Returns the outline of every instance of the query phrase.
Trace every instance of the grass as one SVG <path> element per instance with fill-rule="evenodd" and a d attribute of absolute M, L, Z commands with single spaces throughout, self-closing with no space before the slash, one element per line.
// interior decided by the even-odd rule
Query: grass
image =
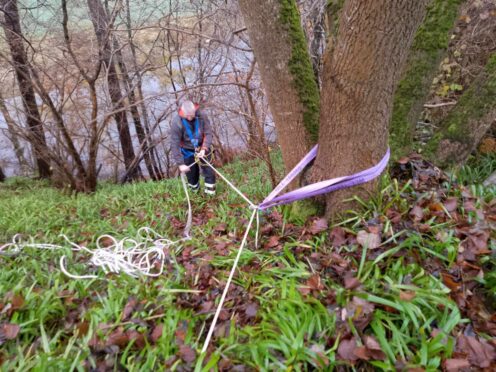
<path fill-rule="evenodd" d="M 126 369 L 132 371 L 162 369 L 179 370 L 185 366 L 199 370 L 231 369 L 240 365 L 259 370 L 333 370 L 339 365 L 355 369 L 368 364 L 380 370 L 395 370 L 398 365 L 432 371 L 440 369 L 443 360 L 452 356 L 457 331 L 467 320 L 450 296 L 450 291 L 428 266 L 434 261 L 443 271 L 455 266 L 459 242 L 453 233 L 454 225 L 434 218 L 425 221 L 430 231 L 423 233 L 393 223 L 386 215 L 393 208 L 406 217 L 412 201 L 424 198 L 409 183 L 401 184 L 385 175 L 381 180 L 382 194 L 362 204 L 363 209 L 353 213 L 339 225 L 353 235 L 373 221 L 381 221 L 382 246 L 376 250 L 367 250 L 355 243 L 333 248 L 326 232 L 314 235 L 306 234 L 300 227 L 264 214 L 262 228 L 272 223 L 273 231 L 262 238 L 262 247 L 255 249 L 253 232 L 247 249 L 243 254 L 207 357 L 199 354 L 250 213 L 240 198 L 219 181 L 219 196 L 209 199 L 193 196 L 195 223 L 192 232 L 195 239 L 169 252 L 174 261 L 161 278 L 153 279 L 99 274 L 99 279 L 71 280 L 60 272 L 57 261 L 62 254 L 68 255 L 71 272 L 84 273 L 90 270 L 82 254 L 65 249 L 52 251 L 27 249 L 14 258 L 0 257 L 0 324 L 18 324 L 21 332 L 15 339 L 1 341 L 0 364 L 2 370 L 83 370 L 105 366 L 111 370 Z M 138 229 L 146 224 L 169 238 L 181 237 L 180 221 L 185 221 L 186 205 L 180 183 L 176 180 L 123 185 L 102 184 L 94 195 L 65 195 L 41 182 L 11 179 L 0 187 L 0 243 L 10 241 L 13 235 L 19 232 L 37 242 L 65 243 L 59 234 L 65 234 L 72 240 L 94 247 L 97 235 L 110 234 L 118 238 L 136 236 Z M 254 161 L 232 163 L 222 170 L 253 201 L 260 201 L 271 189 L 263 165 Z M 353 365 L 339 356 L 340 340 L 354 336 L 360 347 L 366 335 L 375 337 L 385 357 L 358 361 Z M 494 198 L 496 190 L 467 184 L 482 202 Z M 342 277 L 349 272 L 358 279 L 360 285 L 347 288 Z M 458 182 L 467 182 L 469 172 L 488 172 L 473 167 L 458 173 Z M 263 248 L 271 235 L 283 235 L 277 247 Z M 495 275 L 486 275 L 483 283 L 489 292 L 496 284 Z M 346 267 L 342 275 L 335 270 L 336 254 Z M 489 268 L 496 266 L 490 255 L 484 264 Z M 452 184 L 451 195 L 460 196 L 460 189 Z M 446 234 L 442 242 L 435 237 L 440 231 Z M 215 245 L 224 241 L 223 251 Z M 466 217 L 477 218 L 469 210 Z"/>

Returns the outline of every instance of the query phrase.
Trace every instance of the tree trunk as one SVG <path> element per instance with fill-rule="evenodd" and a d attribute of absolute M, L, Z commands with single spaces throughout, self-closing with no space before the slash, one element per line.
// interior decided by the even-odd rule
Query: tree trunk
<path fill-rule="evenodd" d="M 432 81 L 438 70 L 440 62 L 445 54 L 448 47 L 450 32 L 453 27 L 458 15 L 458 9 L 463 0 L 434 0 L 428 8 L 426 18 L 416 34 L 410 54 L 407 61 L 403 77 L 399 83 L 394 98 L 393 111 L 391 125 L 391 145 L 394 155 L 397 157 L 410 152 L 415 128 L 423 109 L 423 105 L 430 91 Z"/>
<path fill-rule="evenodd" d="M 492 124 L 496 121 L 496 54 L 493 54 L 486 66 L 484 71 L 480 73 L 470 87 L 462 96 L 455 107 L 441 124 L 441 129 L 433 138 L 428 145 L 426 152 L 432 154 L 437 164 L 444 166 L 454 163 L 463 163 L 479 143 L 486 132 L 490 129 Z"/>
<path fill-rule="evenodd" d="M 19 141 L 18 134 L 18 126 L 12 118 L 5 104 L 4 99 L 0 92 L 0 111 L 3 115 L 8 129 L 8 137 L 11 142 L 13 146 L 14 152 L 19 163 L 21 170 L 21 175 L 26 176 L 29 172 L 29 165 L 24 155 L 24 151 Z"/>
<path fill-rule="evenodd" d="M 388 126 L 391 115 L 394 91 L 416 30 L 424 16 L 428 0 L 381 0 L 366 2 L 358 0 L 348 0 L 344 3 L 339 22 L 337 39 L 330 56 L 330 49 L 326 52 L 323 73 L 320 120 L 319 152 L 314 167 L 314 178 L 318 180 L 353 174 L 377 164 L 384 155 L 388 146 Z M 356 194 L 362 197 L 367 197 L 369 192 L 375 191 L 377 182 L 372 182 L 364 185 L 332 193 L 326 196 L 326 217 L 332 217 L 351 206 L 342 201 Z"/>
<path fill-rule="evenodd" d="M 295 0 L 240 0 L 239 5 L 244 17 L 251 43 L 259 68 L 276 128 L 278 139 L 286 169 L 290 169 L 296 165 L 306 153 L 311 145 L 317 139 L 318 129 L 319 94 L 298 13 Z"/>
<path fill-rule="evenodd" d="M 148 134 L 145 128 L 142 124 L 140 115 L 138 109 L 137 100 L 132 81 L 130 76 L 117 40 L 114 37 L 114 47 L 118 65 L 120 70 L 125 89 L 129 103 L 129 107 L 137 135 L 140 145 L 140 152 L 138 152 L 138 157 L 142 152 L 145 165 L 152 180 L 160 180 L 160 173 L 151 155 L 150 150 Z"/>
<path fill-rule="evenodd" d="M 127 112 L 124 106 L 124 98 L 122 94 L 116 68 L 112 56 L 110 30 L 110 22 L 109 17 L 100 0 L 87 0 L 88 8 L 94 28 L 98 43 L 100 56 L 106 68 L 109 94 L 113 105 L 114 115 L 113 115 L 117 125 L 123 156 L 125 166 L 129 179 L 134 179 L 140 176 L 141 172 L 139 165 L 131 169 L 135 155 L 127 117 Z"/>
<path fill-rule="evenodd" d="M 6 178 L 6 177 L 1 166 L 0 167 L 0 182 L 4 182 Z"/>
<path fill-rule="evenodd" d="M 51 174 L 49 159 L 49 152 L 46 141 L 45 135 L 37 105 L 33 85 L 30 74 L 27 55 L 24 47 L 24 43 L 16 0 L 0 0 L 0 4 L 3 15 L 2 25 L 11 54 L 12 60 L 24 107 L 27 124 L 30 130 L 29 141 L 32 145 L 40 177 L 43 178 L 49 178 Z"/>

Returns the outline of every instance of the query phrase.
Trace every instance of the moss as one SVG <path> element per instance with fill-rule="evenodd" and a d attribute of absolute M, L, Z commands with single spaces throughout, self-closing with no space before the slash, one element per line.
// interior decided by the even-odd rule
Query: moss
<path fill-rule="evenodd" d="M 472 84 L 461 97 L 456 106 L 448 115 L 444 121 L 441 129 L 429 143 L 426 149 L 426 153 L 432 157 L 437 151 L 440 141 L 446 139 L 451 142 L 470 143 L 472 138 L 468 124 L 470 120 L 479 120 L 491 110 L 496 105 L 496 53 L 491 56 L 486 65 L 484 71 Z"/>
<path fill-rule="evenodd" d="M 291 45 L 291 57 L 288 64 L 289 70 L 293 77 L 293 81 L 304 109 L 303 116 L 304 125 L 306 129 L 309 142 L 314 143 L 318 140 L 320 101 L 320 96 L 318 87 L 313 70 L 303 30 L 300 23 L 300 18 L 297 6 L 295 0 L 280 0 L 281 9 L 280 16 L 280 20 L 283 26 L 287 28 Z"/>
<path fill-rule="evenodd" d="M 302 226 L 307 222 L 310 217 L 316 216 L 320 216 L 324 214 L 324 204 L 319 204 L 315 201 L 310 199 L 306 199 L 292 203 L 289 205 L 284 206 L 283 212 L 288 222 L 298 225 Z"/>
<path fill-rule="evenodd" d="M 421 105 L 429 91 L 432 80 L 442 56 L 447 49 L 449 41 L 450 31 L 453 26 L 458 14 L 458 8 L 463 0 L 434 0 L 429 6 L 425 20 L 417 32 L 413 44 L 411 54 L 408 60 L 404 77 L 398 85 L 394 99 L 391 126 L 391 146 L 393 150 L 393 156 L 397 157 L 409 150 L 412 143 L 413 131 L 421 109 Z"/>

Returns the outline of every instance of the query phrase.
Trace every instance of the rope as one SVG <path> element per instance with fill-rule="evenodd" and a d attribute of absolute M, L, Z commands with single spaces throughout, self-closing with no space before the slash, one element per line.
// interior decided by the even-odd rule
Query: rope
<path fill-rule="evenodd" d="M 124 273 L 133 277 L 143 276 L 156 277 L 162 274 L 166 258 L 164 250 L 183 241 L 191 239 L 190 234 L 192 223 L 192 208 L 184 174 L 181 174 L 181 180 L 188 204 L 188 211 L 187 222 L 183 232 L 184 238 L 175 241 L 165 238 L 149 227 L 141 227 L 137 233 L 139 239 L 125 238 L 119 240 L 108 234 L 99 236 L 96 241 L 97 249 L 91 249 L 70 241 L 66 235 L 60 235 L 70 246 L 72 251 L 82 251 L 92 256 L 88 263 L 92 266 L 99 268 L 106 274 L 111 273 Z M 65 249 L 66 247 L 61 245 L 27 242 L 22 242 L 21 234 L 16 234 L 10 243 L 0 246 L 0 255 L 7 256 L 14 256 L 20 253 L 24 248 L 46 249 L 50 250 Z M 67 276 L 73 279 L 96 279 L 98 275 L 79 275 L 70 273 L 66 267 L 66 257 L 64 254 L 59 261 L 61 271 Z"/>

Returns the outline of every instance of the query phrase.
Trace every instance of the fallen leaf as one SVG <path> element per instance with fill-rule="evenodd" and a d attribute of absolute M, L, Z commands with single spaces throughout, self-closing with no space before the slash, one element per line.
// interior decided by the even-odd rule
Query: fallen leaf
<path fill-rule="evenodd" d="M 258 305 L 255 303 L 251 303 L 249 304 L 248 304 L 245 310 L 245 315 L 246 313 L 247 317 L 254 317 L 257 315 L 258 309 Z"/>
<path fill-rule="evenodd" d="M 330 241 L 332 246 L 335 247 L 339 247 L 345 245 L 346 241 L 346 231 L 341 227 L 336 227 L 334 228 L 333 228 L 330 234 Z"/>
<path fill-rule="evenodd" d="M 323 285 L 320 277 L 317 273 L 313 275 L 306 281 L 306 285 L 312 290 L 320 290 L 324 289 L 324 285 Z"/>
<path fill-rule="evenodd" d="M 496 352 L 494 347 L 484 339 L 479 340 L 475 337 L 471 336 L 460 335 L 457 340 L 457 344 L 456 347 L 458 351 L 463 352 L 468 355 L 468 358 L 472 365 L 482 368 L 487 368 L 492 364 L 490 363 L 496 359 Z"/>
<path fill-rule="evenodd" d="M 347 289 L 354 289 L 360 286 L 361 284 L 361 283 L 358 278 L 354 277 L 346 277 L 344 280 L 344 287 Z"/>
<path fill-rule="evenodd" d="M 6 323 L 1 326 L 0 331 L 0 339 L 3 338 L 8 340 L 12 340 L 16 338 L 18 335 L 20 331 L 20 327 L 18 324 Z"/>
<path fill-rule="evenodd" d="M 319 234 L 320 233 L 328 229 L 328 224 L 326 219 L 324 218 L 320 218 L 313 221 L 308 231 L 313 235 Z"/>
<path fill-rule="evenodd" d="M 417 222 L 421 221 L 424 215 L 423 209 L 419 206 L 417 205 L 415 205 L 409 213 L 410 217 L 416 222 Z"/>
<path fill-rule="evenodd" d="M 364 346 L 359 346 L 361 347 L 357 347 L 353 352 L 355 356 L 359 359 L 365 360 L 369 360 L 370 359 L 368 351 L 366 347 Z"/>
<path fill-rule="evenodd" d="M 459 369 L 469 368 L 470 364 L 468 360 L 466 359 L 448 359 L 444 361 L 444 369 L 448 372 L 455 372 L 461 370 Z"/>
<path fill-rule="evenodd" d="M 400 291 L 400 295 L 399 296 L 401 300 L 406 301 L 410 301 L 416 297 L 416 293 L 413 291 Z"/>
<path fill-rule="evenodd" d="M 338 348 L 338 355 L 341 360 L 354 361 L 358 360 L 358 356 L 354 354 L 356 349 L 357 349 L 357 345 L 354 336 L 353 338 L 346 340 L 342 340 L 339 345 Z"/>
<path fill-rule="evenodd" d="M 106 346 L 110 346 L 114 345 L 119 346 L 120 349 L 124 348 L 128 345 L 129 341 L 129 338 L 127 334 L 125 334 L 121 328 L 119 328 L 110 334 L 107 339 L 105 343 Z"/>
<path fill-rule="evenodd" d="M 276 235 L 272 235 L 266 243 L 265 242 L 264 248 L 268 249 L 276 247 L 279 245 L 280 236 Z"/>
<path fill-rule="evenodd" d="M 122 321 L 126 321 L 134 311 L 135 308 L 138 302 L 136 298 L 134 297 L 130 297 L 128 300 L 127 304 L 126 304 L 122 313 L 121 319 Z"/>
<path fill-rule="evenodd" d="M 181 345 L 179 351 L 179 355 L 183 361 L 184 361 L 189 364 L 194 362 L 196 358 L 196 353 L 194 349 L 193 349 L 189 346 L 185 345 Z"/>
<path fill-rule="evenodd" d="M 357 237 L 357 242 L 363 247 L 365 247 L 369 249 L 375 249 L 379 247 L 381 243 L 381 238 L 379 234 L 371 233 L 366 232 L 368 231 L 362 230 L 358 232 Z"/>
<path fill-rule="evenodd" d="M 458 201 L 459 200 L 455 197 L 453 197 L 446 199 L 446 201 L 444 202 L 444 206 L 447 211 L 451 213 L 457 209 Z"/>
<path fill-rule="evenodd" d="M 161 337 L 163 333 L 163 324 L 159 324 L 154 327 L 152 332 L 150 336 L 152 342 L 156 343 Z"/>

